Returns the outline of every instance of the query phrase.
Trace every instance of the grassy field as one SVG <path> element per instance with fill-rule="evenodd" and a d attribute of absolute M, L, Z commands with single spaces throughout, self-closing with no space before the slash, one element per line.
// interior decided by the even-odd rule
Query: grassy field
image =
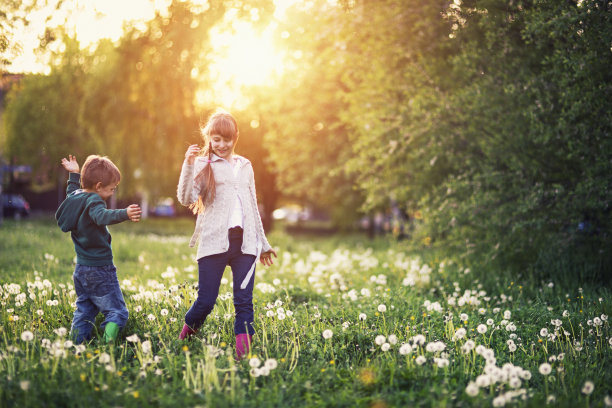
<path fill-rule="evenodd" d="M 197 274 L 194 249 L 188 247 L 193 220 L 145 220 L 139 224 L 125 223 L 110 227 L 119 278 L 131 316 L 116 345 L 104 345 L 98 338 L 85 345 L 74 345 L 68 336 L 75 298 L 71 277 L 75 255 L 70 237 L 59 230 L 52 219 L 42 218 L 18 222 L 6 220 L 0 228 L 0 407 L 88 406 L 313 407 L 494 406 L 612 406 L 612 336 L 608 319 L 612 306 L 610 287 L 579 282 L 539 281 L 528 276 L 510 277 L 503 271 L 467 269 L 449 255 L 407 252 L 405 244 L 380 239 L 373 242 L 359 236 L 291 237 L 278 230 L 268 236 L 280 257 L 271 268 L 257 267 L 255 292 L 255 335 L 251 358 L 235 363 L 230 269 L 226 270 L 216 307 L 196 337 L 187 343 L 177 340 L 184 316 L 196 294 Z"/>

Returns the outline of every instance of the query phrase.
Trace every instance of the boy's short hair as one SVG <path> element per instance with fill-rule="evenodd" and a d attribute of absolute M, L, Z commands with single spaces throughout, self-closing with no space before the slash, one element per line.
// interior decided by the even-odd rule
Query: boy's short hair
<path fill-rule="evenodd" d="M 87 158 L 81 169 L 81 186 L 86 189 L 93 189 L 98 182 L 102 182 L 102 186 L 107 186 L 113 183 L 117 183 L 120 181 L 121 175 L 120 171 L 111 160 L 104 156 L 90 155 Z"/>

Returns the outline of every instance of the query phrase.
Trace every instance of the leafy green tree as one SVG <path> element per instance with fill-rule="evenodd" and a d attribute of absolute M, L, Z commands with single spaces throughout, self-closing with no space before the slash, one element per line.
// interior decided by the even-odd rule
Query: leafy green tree
<path fill-rule="evenodd" d="M 341 52 L 344 42 L 340 31 L 344 10 L 330 5 L 324 1 L 314 1 L 304 7 L 300 3 L 288 11 L 288 19 L 276 29 L 283 48 L 289 49 L 291 53 L 286 63 L 287 71 L 266 103 L 262 105 L 262 115 L 268 127 L 264 142 L 270 146 L 270 156 L 274 166 L 279 188 L 284 196 L 330 212 L 337 225 L 350 225 L 356 218 L 361 196 L 354 188 L 354 183 L 344 170 L 344 164 L 352 154 L 346 124 L 339 118 L 346 104 L 342 99 L 342 73 L 344 66 Z"/>
<path fill-rule="evenodd" d="M 77 40 L 65 37 L 66 49 L 61 57 L 58 65 L 53 67 L 49 75 L 32 75 L 24 77 L 20 83 L 12 89 L 7 98 L 6 108 L 3 116 L 7 138 L 5 147 L 11 160 L 32 165 L 34 173 L 38 175 L 38 184 L 55 184 L 59 159 L 70 153 L 83 157 L 94 145 L 80 122 L 79 115 L 84 94 L 83 81 L 85 74 L 81 61 L 82 56 Z"/>
<path fill-rule="evenodd" d="M 610 5 L 589 0 L 577 3 L 548 1 L 528 2 L 482 1 L 414 3 L 389 0 L 383 3 L 359 2 L 353 26 L 357 35 L 349 47 L 346 98 L 350 104 L 344 121 L 355 124 L 350 129 L 356 156 L 347 165 L 357 175 L 360 187 L 367 193 L 367 208 L 392 197 L 411 209 L 424 211 L 422 234 L 445 248 L 453 247 L 518 269 L 533 264 L 550 253 L 560 254 L 587 244 L 598 250 L 609 244 L 610 165 L 610 80 Z M 578 225 L 586 225 L 590 232 L 581 232 Z M 357 31 L 365 19 L 372 23 Z"/>

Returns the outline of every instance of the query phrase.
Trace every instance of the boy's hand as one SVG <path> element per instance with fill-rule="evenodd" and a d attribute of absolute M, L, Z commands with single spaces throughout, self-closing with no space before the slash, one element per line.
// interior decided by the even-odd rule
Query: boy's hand
<path fill-rule="evenodd" d="M 185 154 L 185 161 L 190 165 L 194 163 L 196 157 L 200 154 L 201 150 L 199 146 L 200 145 L 195 144 L 189 146 Z"/>
<path fill-rule="evenodd" d="M 138 222 L 140 220 L 142 211 L 141 210 L 138 204 L 132 204 L 126 208 L 127 210 L 127 214 L 130 220 L 134 222 Z"/>
<path fill-rule="evenodd" d="M 274 255 L 274 257 L 278 257 L 277 256 L 276 252 L 272 249 L 269 250 L 269 251 L 261 253 L 260 258 L 261 263 L 265 265 L 266 266 L 271 266 L 273 263 L 272 255 Z"/>
<path fill-rule="evenodd" d="M 75 156 L 69 155 L 69 159 L 63 158 L 61 161 L 62 166 L 68 171 L 72 173 L 78 173 L 80 172 L 80 168 Z"/>

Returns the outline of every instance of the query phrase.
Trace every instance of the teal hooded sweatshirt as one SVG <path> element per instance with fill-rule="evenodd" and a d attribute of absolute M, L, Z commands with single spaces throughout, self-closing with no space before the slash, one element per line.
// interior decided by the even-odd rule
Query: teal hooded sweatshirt
<path fill-rule="evenodd" d="M 101 266 L 113 264 L 113 258 L 111 246 L 111 236 L 106 226 L 128 220 L 127 209 L 108 210 L 105 201 L 96 193 L 90 193 L 80 189 L 80 173 L 70 173 L 67 188 L 67 196 L 58 209 L 55 215 L 58 225 L 64 233 L 70 231 L 77 257 L 77 264 L 92 266 Z"/>

